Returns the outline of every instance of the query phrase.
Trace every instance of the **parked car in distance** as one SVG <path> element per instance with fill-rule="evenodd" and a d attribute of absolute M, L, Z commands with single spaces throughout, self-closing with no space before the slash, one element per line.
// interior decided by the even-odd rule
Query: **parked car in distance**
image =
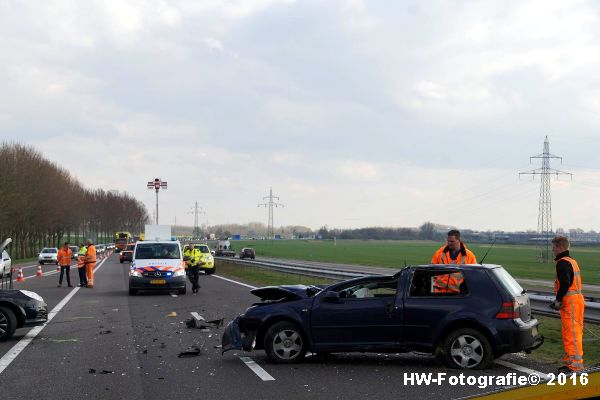
<path fill-rule="evenodd" d="M 79 250 L 78 246 L 72 245 L 68 247 L 71 249 L 72 253 L 72 259 L 77 259 L 78 251 Z"/>
<path fill-rule="evenodd" d="M 131 262 L 133 258 L 133 252 L 135 248 L 135 244 L 131 243 L 130 244 L 126 244 L 123 250 L 119 252 L 119 257 L 120 263 L 125 263 L 123 262 L 127 261 Z"/>
<path fill-rule="evenodd" d="M 58 252 L 58 248 L 43 248 L 38 256 L 38 264 L 53 263 L 57 265 L 58 265 L 57 256 Z"/>
<path fill-rule="evenodd" d="M 301 360 L 307 352 L 407 352 L 414 351 L 434 353 L 451 368 L 482 369 L 490 367 L 494 359 L 508 353 L 533 350 L 543 344 L 543 337 L 538 332 L 538 321 L 532 317 L 528 295 L 504 268 L 498 265 L 424 265 L 405 267 L 393 276 L 368 276 L 334 284 L 325 288 L 301 285 L 264 287 L 250 290 L 264 302 L 255 304 L 228 324 L 222 338 L 222 353 L 234 349 L 264 349 L 270 360 L 277 363 L 289 363 Z M 439 283 L 451 276 L 461 282 L 459 290 L 455 291 L 440 287 Z"/>
<path fill-rule="evenodd" d="M 255 259 L 256 255 L 255 249 L 247 247 L 241 249 L 239 254 L 239 258 L 242 259 L 246 258 Z"/>
<path fill-rule="evenodd" d="M 10 257 L 7 251 L 3 250 L 1 254 L 0 265 L 0 278 L 6 276 L 12 277 L 11 276 L 11 264 L 12 262 Z"/>
<path fill-rule="evenodd" d="M 47 322 L 47 306 L 43 298 L 36 293 L 26 290 L 4 289 L 0 289 L 0 341 L 5 341 L 12 337 L 16 329 L 26 327 L 41 325 Z"/>
<path fill-rule="evenodd" d="M 99 244 L 95 246 L 96 248 L 96 253 L 99 255 L 104 254 L 106 250 L 106 245 L 102 244 Z"/>

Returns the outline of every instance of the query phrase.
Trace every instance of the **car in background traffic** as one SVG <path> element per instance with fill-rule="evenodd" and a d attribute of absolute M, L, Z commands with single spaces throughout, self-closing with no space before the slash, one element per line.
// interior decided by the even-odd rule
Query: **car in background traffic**
<path fill-rule="evenodd" d="M 38 257 L 38 263 L 40 264 L 53 263 L 57 265 L 58 265 L 57 255 L 58 253 L 58 248 L 52 247 L 54 248 L 43 248 L 39 254 Z"/>
<path fill-rule="evenodd" d="M 96 247 L 96 251 L 97 255 L 103 255 L 106 251 L 106 245 L 103 244 L 99 244 L 94 247 Z"/>
<path fill-rule="evenodd" d="M 31 326 L 43 325 L 48 320 L 47 306 L 43 298 L 36 293 L 26 290 L 4 289 L 0 289 L 0 341 L 5 341 L 12 337 L 16 329 Z"/>
<path fill-rule="evenodd" d="M 135 248 L 135 244 L 132 243 L 130 244 L 125 245 L 124 249 L 119 253 L 119 259 L 120 263 L 124 263 L 126 261 L 132 262 L 133 258 L 133 252 Z"/>
<path fill-rule="evenodd" d="M 136 243 L 133 255 L 133 260 L 131 264 L 129 276 L 129 294 L 134 295 L 141 290 L 151 290 L 176 291 L 180 294 L 186 294 L 186 279 L 184 258 L 179 241 L 145 241 Z"/>
<path fill-rule="evenodd" d="M 78 246 L 73 245 L 68 247 L 72 250 L 72 259 L 77 259 L 78 254 L 78 250 L 79 250 Z"/>
<path fill-rule="evenodd" d="M 423 265 L 406 267 L 392 276 L 368 276 L 337 283 L 325 288 L 300 285 L 262 287 L 250 291 L 264 302 L 256 303 L 227 325 L 222 338 L 222 353 L 234 349 L 250 351 L 254 349 L 264 349 L 269 359 L 277 363 L 288 363 L 300 361 L 308 351 L 315 353 L 352 352 L 428 352 L 434 354 L 451 368 L 468 369 L 488 369 L 495 359 L 507 353 L 535 350 L 543 343 L 543 337 L 538 332 L 538 321 L 532 317 L 528 295 L 504 268 L 498 265 Z M 438 285 L 451 277 L 462 283 L 456 291 Z"/>
<path fill-rule="evenodd" d="M 1 254 L 0 265 L 0 278 L 2 278 L 6 276 L 11 277 L 12 277 L 11 270 L 12 261 L 7 251 L 6 250 L 2 250 Z"/>
<path fill-rule="evenodd" d="M 241 249 L 239 254 L 239 258 L 242 259 L 246 258 L 255 259 L 256 255 L 255 249 L 247 247 Z"/>

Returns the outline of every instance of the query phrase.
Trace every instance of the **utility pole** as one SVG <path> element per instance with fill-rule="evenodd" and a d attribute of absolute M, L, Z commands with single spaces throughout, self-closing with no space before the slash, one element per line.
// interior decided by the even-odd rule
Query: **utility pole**
<path fill-rule="evenodd" d="M 194 225 L 193 236 L 194 238 L 198 238 L 200 237 L 199 220 L 198 215 L 201 214 L 206 214 L 203 210 L 202 212 L 202 207 L 198 206 L 198 202 L 196 200 L 194 208 L 193 206 L 188 213 L 189 214 L 194 214 Z"/>
<path fill-rule="evenodd" d="M 547 135 L 544 142 L 543 153 L 530 157 L 530 164 L 532 159 L 542 159 L 542 167 L 534 170 L 519 173 L 519 176 L 524 175 L 532 175 L 534 180 L 537 174 L 540 176 L 540 190 L 538 218 L 538 233 L 541 235 L 539 247 L 539 262 L 546 263 L 551 260 L 550 247 L 550 243 L 552 232 L 552 218 L 551 195 L 551 175 L 556 175 L 557 180 L 559 175 L 568 175 L 572 178 L 572 174 L 568 172 L 557 170 L 550 167 L 550 159 L 560 159 L 562 164 L 562 157 L 556 156 L 549 152 L 549 143 Z"/>
<path fill-rule="evenodd" d="M 268 207 L 269 211 L 268 220 L 268 236 L 272 239 L 274 239 L 274 230 L 273 211 L 273 207 L 284 207 L 284 205 L 280 203 L 273 201 L 275 200 L 279 200 L 279 197 L 273 195 L 272 187 L 271 186 L 269 196 L 263 197 L 263 201 L 268 199 L 268 203 L 264 203 L 258 204 L 258 207 L 265 206 L 263 207 Z"/>
<path fill-rule="evenodd" d="M 159 222 L 158 194 L 160 189 L 167 189 L 167 182 L 163 180 L 162 182 L 160 178 L 155 178 L 154 181 L 149 181 L 147 184 L 147 188 L 150 189 L 154 189 L 156 193 L 156 205 L 155 222 L 158 226 Z"/>

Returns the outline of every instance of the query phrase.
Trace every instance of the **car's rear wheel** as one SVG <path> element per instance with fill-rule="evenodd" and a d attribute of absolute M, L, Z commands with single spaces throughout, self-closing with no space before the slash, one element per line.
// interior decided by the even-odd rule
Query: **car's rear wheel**
<path fill-rule="evenodd" d="M 15 314 L 9 309 L 3 306 L 0 306 L 0 341 L 5 341 L 9 339 L 14 333 L 16 329 L 17 324 L 17 320 Z"/>
<path fill-rule="evenodd" d="M 264 338 L 264 344 L 266 353 L 270 360 L 276 363 L 291 363 L 296 362 L 304 358 L 307 350 L 307 342 L 297 325 L 291 322 L 285 321 L 274 323 L 266 332 Z"/>
<path fill-rule="evenodd" d="M 136 295 L 137 294 L 137 290 L 135 289 L 129 288 L 129 295 L 132 296 Z"/>
<path fill-rule="evenodd" d="M 486 369 L 490 367 L 493 361 L 493 351 L 490 343 L 486 336 L 479 331 L 471 328 L 459 328 L 449 334 L 443 344 L 442 355 L 444 361 L 448 367 L 460 369 Z"/>

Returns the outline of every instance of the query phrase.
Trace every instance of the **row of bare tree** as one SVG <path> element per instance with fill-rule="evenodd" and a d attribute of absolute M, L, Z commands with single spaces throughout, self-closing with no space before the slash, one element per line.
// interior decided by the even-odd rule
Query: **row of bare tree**
<path fill-rule="evenodd" d="M 43 157 L 41 153 L 31 147 L 16 143 L 1 143 L 0 148 L 0 240 L 10 236 L 13 240 L 10 251 L 13 258 L 21 259 L 36 256 L 42 247 L 58 247 L 62 239 L 77 241 L 87 237 L 100 241 L 112 241 L 116 231 L 142 232 L 145 224 L 149 219 L 147 211 L 143 204 L 128 194 L 99 189 L 91 190 L 85 188 L 63 168 Z"/>

